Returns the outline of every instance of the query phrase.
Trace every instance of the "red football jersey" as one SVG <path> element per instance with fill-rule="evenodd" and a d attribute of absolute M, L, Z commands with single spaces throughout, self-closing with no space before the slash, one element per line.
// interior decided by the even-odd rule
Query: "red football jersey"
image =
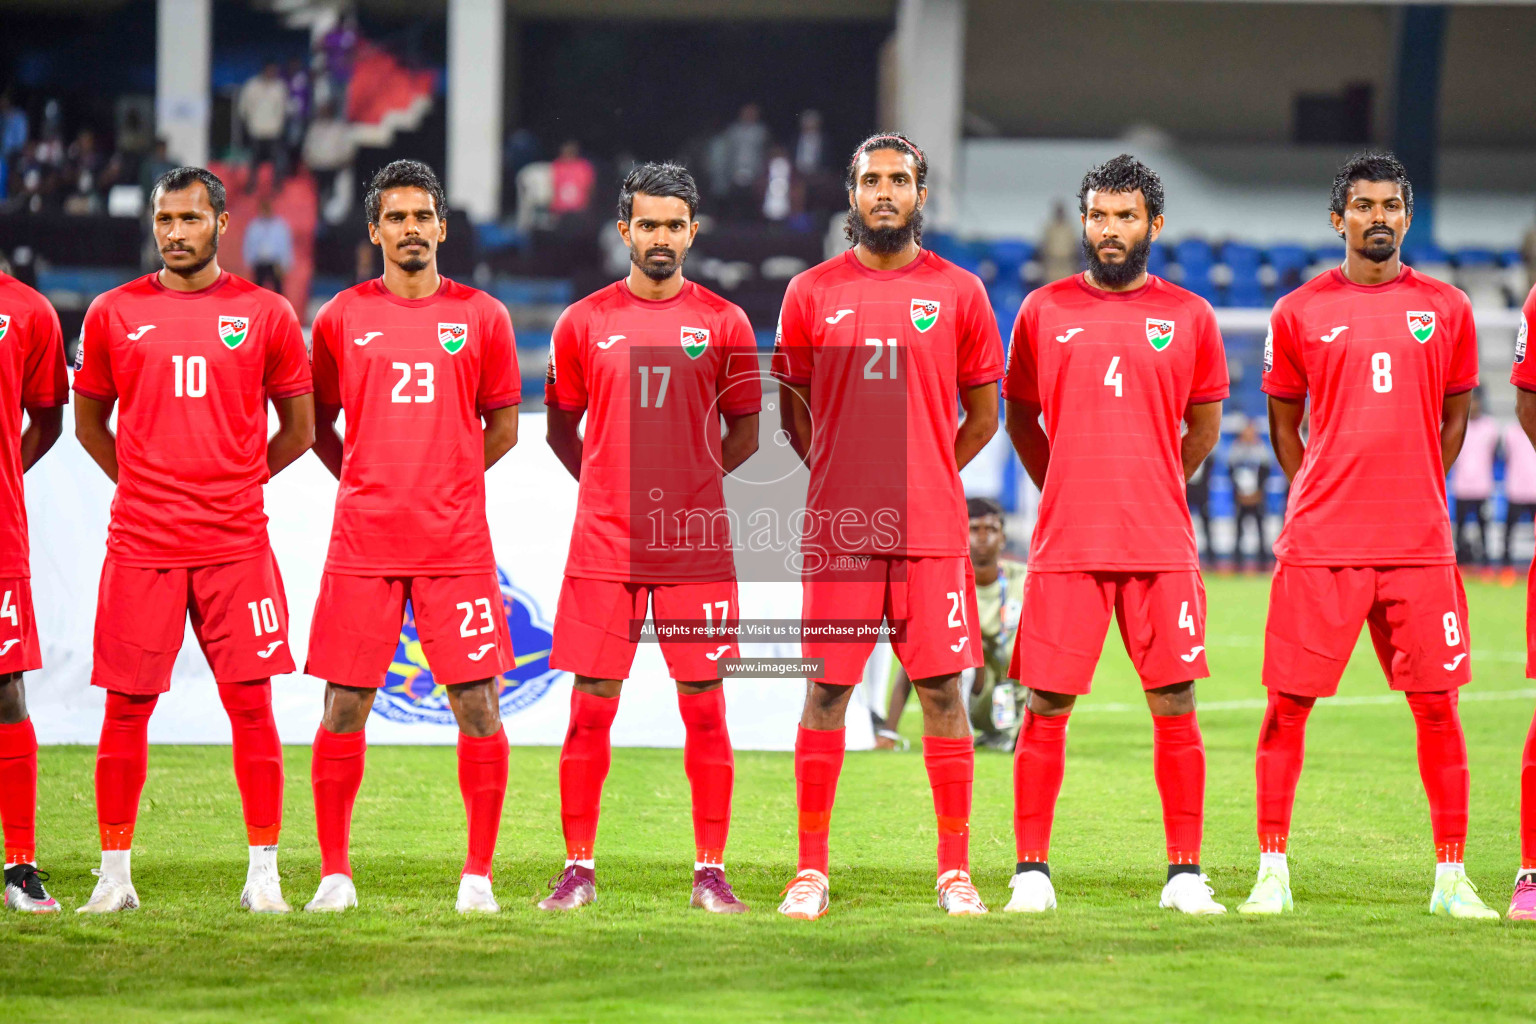
<path fill-rule="evenodd" d="M 1337 268 L 1317 277 L 1281 299 L 1272 312 L 1262 389 L 1276 398 L 1311 401 L 1310 430 L 1302 465 L 1292 484 L 1285 524 L 1275 549 L 1278 559 L 1292 565 L 1342 567 L 1449 564 L 1454 562 L 1441 453 L 1441 422 L 1444 397 L 1469 391 L 1478 384 L 1477 340 L 1470 302 L 1462 291 L 1404 267 L 1396 280 L 1377 286 L 1355 285 Z"/>
<path fill-rule="evenodd" d="M 87 311 L 73 387 L 79 394 L 105 402 L 118 401 L 116 451 L 120 473 L 108 536 L 108 553 L 121 565 L 148 569 L 212 565 L 247 558 L 267 545 L 262 486 L 267 481 L 268 399 L 310 394 L 312 386 L 300 325 L 286 298 L 225 272 L 212 286 L 196 292 L 172 291 L 152 273 L 98 296 Z"/>
<path fill-rule="evenodd" d="M 1189 405 L 1220 401 L 1229 395 L 1228 366 L 1213 310 L 1207 300 L 1155 276 L 1133 292 L 1110 292 L 1094 287 L 1079 273 L 1036 290 L 1027 297 L 1015 322 L 1003 395 L 1008 400 L 1042 407 L 1051 455 L 1028 560 L 1032 571 L 1172 571 L 1198 568 L 1197 548 L 1188 507 L 1181 451 L 1182 418 Z"/>
<path fill-rule="evenodd" d="M 26 578 L 30 576 L 28 533 L 20 449 L 24 408 L 54 407 L 67 403 L 68 385 L 60 323 L 56 312 L 37 291 L 0 272 L 0 578 Z"/>
<path fill-rule="evenodd" d="M 968 555 L 968 519 L 954 451 L 960 389 L 995 383 L 1004 373 L 1003 353 L 996 321 L 980 279 L 927 250 L 898 271 L 879 271 L 865 267 L 850 250 L 794 277 L 782 306 L 773 372 L 780 381 L 810 387 L 812 437 L 805 542 L 827 553 L 863 553 L 919 557 Z"/>
<path fill-rule="evenodd" d="M 678 295 L 662 302 L 640 299 L 620 280 L 568 307 L 555 326 L 546 381 L 546 404 L 568 410 L 587 410 L 577 511 L 565 574 L 594 579 L 659 583 L 702 582 L 734 578 L 731 530 L 725 515 L 721 460 L 721 414 L 758 413 L 762 397 L 754 335 L 743 310 L 699 285 L 687 281 Z"/>
<path fill-rule="evenodd" d="M 344 409 L 344 456 L 326 571 L 357 575 L 454 575 L 495 570 L 485 507 L 483 413 L 521 403 L 521 390 L 513 330 L 506 307 L 484 292 L 443 277 L 439 291 L 421 300 L 398 297 L 377 278 L 343 291 L 323 307 L 312 326 L 313 368 L 317 403 Z"/>
<path fill-rule="evenodd" d="M 1527 361 L 1527 349 L 1532 321 L 1536 323 L 1536 287 L 1532 288 L 1522 308 L 1521 319 L 1517 332 L 1511 382 L 1521 389 L 1536 392 L 1536 361 Z"/>

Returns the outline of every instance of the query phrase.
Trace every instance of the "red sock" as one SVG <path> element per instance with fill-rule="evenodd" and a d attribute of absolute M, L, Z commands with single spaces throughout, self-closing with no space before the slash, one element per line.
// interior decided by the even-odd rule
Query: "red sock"
<path fill-rule="evenodd" d="M 459 783 L 467 818 L 467 853 L 463 874 L 490 877 L 508 780 L 508 741 L 503 728 L 490 737 L 473 737 L 460 732 L 457 745 Z"/>
<path fill-rule="evenodd" d="M 284 785 L 284 769 L 282 749 L 272 710 L 270 679 L 252 682 L 218 684 L 219 695 L 230 720 L 232 729 L 234 770 L 242 801 L 249 846 L 276 846 L 280 835 Z"/>
<path fill-rule="evenodd" d="M 1063 779 L 1066 736 L 1070 712 L 1052 716 L 1042 716 L 1027 710 L 1016 742 L 1014 766 L 1014 822 L 1017 860 L 1021 863 L 1045 863 L 1048 859 L 1050 839 L 1055 807 Z"/>
<path fill-rule="evenodd" d="M 619 705 L 619 698 L 604 698 L 573 689 L 568 730 L 563 744 L 559 767 L 562 825 L 569 861 L 593 859 L 602 788 L 611 764 L 610 730 Z"/>
<path fill-rule="evenodd" d="M 1199 865 L 1203 823 L 1203 803 L 1206 773 L 1205 751 L 1195 711 L 1179 715 L 1153 716 L 1154 775 L 1162 801 L 1168 863 Z"/>
<path fill-rule="evenodd" d="M 1466 746 L 1457 710 L 1458 690 L 1410 693 L 1405 694 L 1415 719 L 1420 774 L 1428 798 L 1437 862 L 1463 863 L 1468 819 L 1470 779 Z"/>
<path fill-rule="evenodd" d="M 349 835 L 353 809 L 365 769 L 366 733 L 362 730 L 351 733 L 332 733 L 322 725 L 317 730 L 313 746 L 312 781 L 318 839 L 322 858 L 322 875 L 343 874 L 350 877 L 352 873 L 349 858 Z"/>
<path fill-rule="evenodd" d="M 968 870 L 969 815 L 971 808 L 974 771 L 974 744 L 970 738 L 923 736 L 924 759 L 932 790 L 937 822 L 937 869 L 940 876 L 951 870 Z"/>
<path fill-rule="evenodd" d="M 1315 702 L 1315 697 L 1286 694 L 1270 689 L 1257 747 L 1256 762 L 1258 835 L 1261 853 L 1286 853 L 1294 799 L 1304 759 L 1306 721 Z"/>
<path fill-rule="evenodd" d="M 684 766 L 690 783 L 697 863 L 722 866 L 729 827 L 734 775 L 734 758 L 727 727 L 723 687 L 701 693 L 678 695 L 678 703 L 685 727 Z"/>
<path fill-rule="evenodd" d="M 829 835 L 830 817 L 835 798 L 836 788 L 845 753 L 845 729 L 813 730 L 802 726 L 798 728 L 795 752 L 795 771 L 797 794 L 799 843 L 798 870 L 813 869 L 826 875 L 829 868 Z"/>
<path fill-rule="evenodd" d="M 1521 871 L 1536 871 L 1536 718 L 1533 718 L 1532 725 L 1526 741 L 1522 759 L 1521 782 L 1521 814 L 1520 819 L 1521 841 Z"/>
<path fill-rule="evenodd" d="M 0 724 L 0 820 L 3 824 L 4 842 L 4 863 L 11 864 L 36 862 L 35 823 L 37 780 L 37 743 L 32 721 L 28 718 L 18 723 Z"/>
<path fill-rule="evenodd" d="M 102 850 L 131 850 L 140 796 L 146 779 L 148 755 L 147 727 L 159 695 L 133 695 L 108 690 L 97 758 L 95 782 L 99 828 Z"/>

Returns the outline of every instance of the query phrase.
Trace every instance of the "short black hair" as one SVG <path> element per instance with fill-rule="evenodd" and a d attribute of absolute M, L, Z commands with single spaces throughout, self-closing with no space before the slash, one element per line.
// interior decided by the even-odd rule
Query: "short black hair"
<path fill-rule="evenodd" d="M 182 191 L 199 182 L 204 185 L 216 217 L 224 213 L 226 206 L 226 190 L 222 180 L 205 168 L 189 166 L 181 166 L 163 173 L 156 181 L 150 192 L 150 206 L 152 211 L 155 196 L 159 194 Z"/>
<path fill-rule="evenodd" d="M 873 151 L 885 149 L 893 150 L 910 155 L 914 160 L 916 167 L 916 184 L 918 188 L 926 187 L 928 164 L 926 157 L 911 139 L 899 132 L 881 132 L 868 137 L 856 148 L 848 164 L 845 177 L 845 188 L 849 191 L 853 191 L 856 184 L 857 162 L 861 155 Z"/>
<path fill-rule="evenodd" d="M 1126 193 L 1141 191 L 1150 221 L 1163 213 L 1165 197 L 1163 186 L 1158 174 L 1136 158 L 1128 154 L 1121 154 L 1105 162 L 1091 167 L 1083 177 L 1078 196 L 1080 214 L 1087 214 L 1086 196 L 1090 191 L 1101 192 Z"/>
<path fill-rule="evenodd" d="M 1333 182 L 1330 200 L 1330 212 L 1343 216 L 1351 187 L 1356 181 L 1392 182 L 1398 185 L 1402 192 L 1407 213 L 1410 217 L 1413 212 L 1413 190 L 1405 167 L 1395 155 L 1386 151 L 1367 150 L 1359 152 L 1350 157 L 1337 173 Z"/>
<path fill-rule="evenodd" d="M 969 519 L 974 519 L 982 516 L 991 515 L 997 516 L 1001 521 L 1004 517 L 1004 509 L 998 501 L 989 497 L 969 497 L 967 501 L 967 513 Z"/>
<path fill-rule="evenodd" d="M 675 198 L 684 201 L 688 208 L 690 220 L 696 217 L 700 200 L 698 187 L 690 172 L 681 165 L 669 162 L 660 163 L 649 162 L 634 167 L 622 183 L 617 206 L 618 218 L 626 224 L 631 220 L 634 197 L 639 193 L 654 197 Z"/>
<path fill-rule="evenodd" d="M 376 172 L 369 184 L 365 197 L 365 212 L 369 223 L 378 223 L 382 204 L 382 193 L 390 189 L 412 187 L 421 189 L 431 196 L 437 217 L 441 220 L 446 218 L 446 195 L 440 180 L 430 166 L 420 161 L 405 159 L 392 161 Z"/>

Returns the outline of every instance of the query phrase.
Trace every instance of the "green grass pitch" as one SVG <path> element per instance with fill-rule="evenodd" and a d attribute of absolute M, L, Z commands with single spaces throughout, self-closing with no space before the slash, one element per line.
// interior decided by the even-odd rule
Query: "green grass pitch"
<path fill-rule="evenodd" d="M 933 906 L 934 819 L 920 755 L 863 752 L 847 758 L 832 827 L 832 912 L 818 923 L 789 922 L 773 912 L 795 856 L 792 762 L 788 754 L 739 753 L 729 876 L 753 913 L 723 920 L 687 908 L 692 851 L 687 787 L 679 750 L 615 750 L 598 841 L 600 900 L 572 916 L 548 917 L 532 908 L 561 859 L 554 748 L 515 748 L 495 880 L 503 914 L 465 921 L 452 911 L 464 829 L 451 749 L 373 748 L 354 824 L 354 864 L 362 908 L 341 916 L 254 917 L 236 908 L 246 855 L 227 748 L 155 747 L 133 857 L 143 909 L 101 920 L 76 917 L 97 861 L 90 748 L 47 748 L 42 752 L 39 840 L 65 913 L 46 919 L 0 918 L 0 1019 L 42 1021 L 700 1020 L 709 1024 L 756 1020 L 1529 1021 L 1536 1010 L 1536 926 L 1506 922 L 1454 922 L 1426 915 L 1434 862 L 1410 716 L 1400 697 L 1389 697 L 1367 642 L 1359 647 L 1338 700 L 1313 713 L 1290 856 L 1297 913 L 1279 920 L 1186 919 L 1155 907 L 1164 872 L 1160 811 L 1151 770 L 1150 723 L 1113 629 L 1095 689 L 1074 717 L 1052 854 L 1060 911 L 1040 918 L 1000 914 L 1013 864 L 1010 757 L 978 754 L 972 849 L 975 881 L 995 912 L 982 919 L 948 920 Z M 1221 899 L 1233 908 L 1245 896 L 1255 868 L 1253 754 L 1262 703 L 1259 682 L 1266 579 L 1210 579 L 1210 680 L 1198 684 L 1209 769 L 1204 864 Z M 1469 872 L 1491 905 L 1505 909 L 1517 863 L 1518 767 L 1535 693 L 1523 676 L 1523 590 L 1469 583 L 1475 679 L 1462 706 L 1473 771 Z M 286 896 L 298 907 L 319 881 L 306 748 L 291 747 L 282 864 Z M 920 723 L 914 707 L 903 726 L 915 741 Z"/>

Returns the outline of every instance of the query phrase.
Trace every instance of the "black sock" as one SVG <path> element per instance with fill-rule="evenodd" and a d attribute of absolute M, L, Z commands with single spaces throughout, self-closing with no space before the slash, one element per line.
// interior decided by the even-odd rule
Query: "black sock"
<path fill-rule="evenodd" d="M 1522 871 L 1517 878 L 1517 884 L 1523 881 L 1536 884 L 1536 870 Z"/>
<path fill-rule="evenodd" d="M 1043 861 L 1033 862 L 1019 861 L 1016 865 L 1016 874 L 1031 871 L 1039 871 L 1050 877 L 1050 871 L 1048 863 Z"/>
<path fill-rule="evenodd" d="M 1171 882 L 1176 875 L 1184 873 L 1190 873 L 1198 876 L 1200 873 L 1200 868 L 1198 864 L 1168 864 L 1167 880 Z"/>

